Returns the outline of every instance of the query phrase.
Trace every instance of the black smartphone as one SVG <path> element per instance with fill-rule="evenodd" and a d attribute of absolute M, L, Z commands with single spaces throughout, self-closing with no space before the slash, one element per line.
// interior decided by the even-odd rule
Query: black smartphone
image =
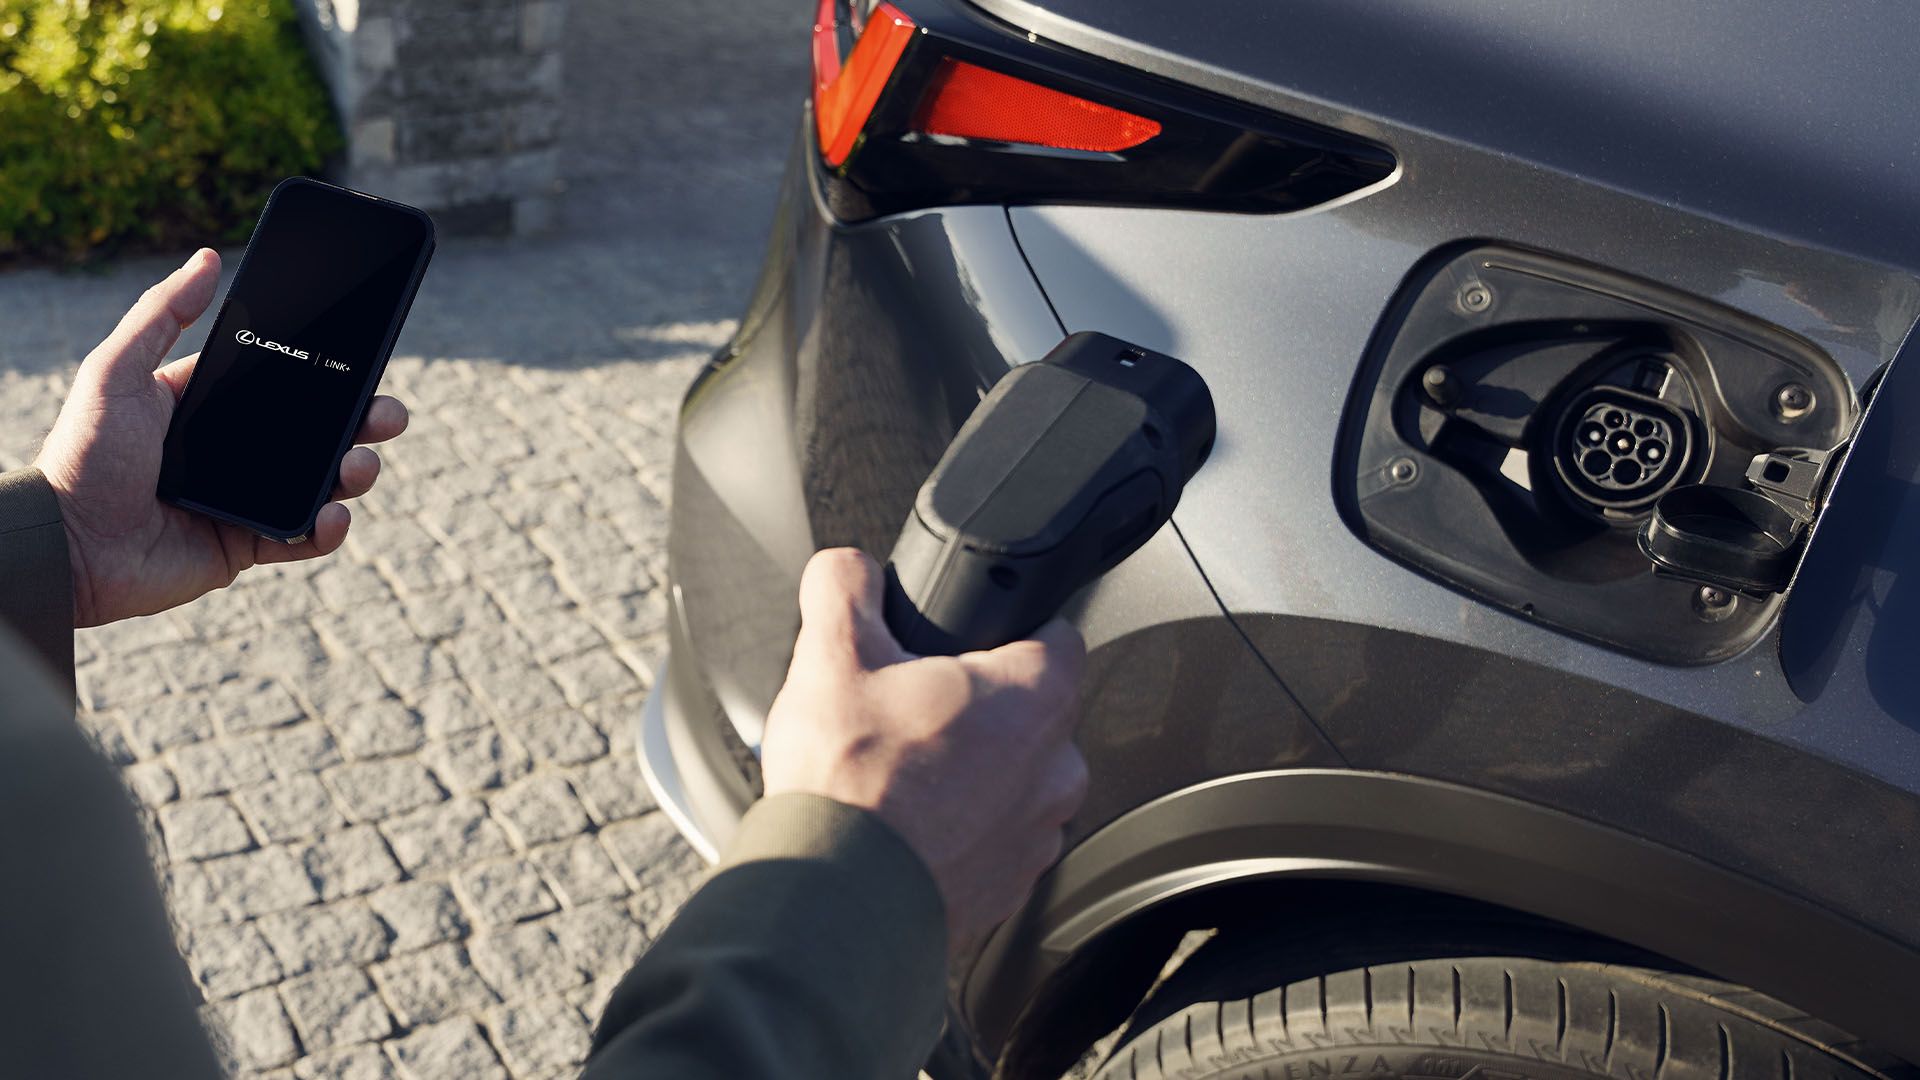
<path fill-rule="evenodd" d="M 298 176 L 281 182 L 270 195 L 173 416 L 165 442 L 158 492 L 161 499 L 282 542 L 295 543 L 310 535 L 317 515 L 335 487 L 338 467 L 357 431 L 431 257 L 435 232 L 429 215 L 415 208 Z"/>

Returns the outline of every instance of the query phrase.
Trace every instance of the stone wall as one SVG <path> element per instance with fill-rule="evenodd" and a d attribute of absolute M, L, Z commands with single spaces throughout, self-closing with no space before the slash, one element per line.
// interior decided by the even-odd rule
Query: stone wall
<path fill-rule="evenodd" d="M 556 147 L 561 85 L 560 35 L 566 0 L 295 0 L 317 61 L 329 87 L 348 139 L 343 184 L 427 208 L 445 233 L 526 233 L 542 231 L 551 223 L 558 184 Z"/>

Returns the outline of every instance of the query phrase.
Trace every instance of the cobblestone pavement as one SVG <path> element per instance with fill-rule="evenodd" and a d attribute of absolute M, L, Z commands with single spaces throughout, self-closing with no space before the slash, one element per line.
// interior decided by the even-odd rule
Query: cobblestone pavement
<path fill-rule="evenodd" d="M 383 385 L 412 406 L 412 428 L 388 449 L 378 489 L 356 505 L 348 546 L 328 561 L 251 572 L 235 587 L 160 616 L 78 634 L 81 717 L 141 804 L 184 952 L 238 1075 L 269 1077 L 542 1077 L 575 1072 L 607 993 L 696 882 L 700 864 L 646 794 L 633 759 L 632 727 L 662 648 L 665 507 L 675 405 L 702 358 L 728 335 L 752 279 L 804 78 L 805 5 L 769 0 L 719 8 L 575 0 L 568 33 L 567 199 L 559 232 L 542 240 L 444 242 Z M 93 276 L 30 271 L 0 276 L 0 468 L 25 463 L 52 420 L 75 362 L 174 260 L 135 259 Z M 199 347 L 205 323 L 187 332 L 179 353 Z"/>

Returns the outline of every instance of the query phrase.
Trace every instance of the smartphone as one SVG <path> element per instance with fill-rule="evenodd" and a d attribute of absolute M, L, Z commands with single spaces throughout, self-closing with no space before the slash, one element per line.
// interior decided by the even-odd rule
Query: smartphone
<path fill-rule="evenodd" d="M 158 494 L 165 501 L 288 544 L 306 539 L 336 483 L 337 471 L 370 402 L 434 249 L 433 221 L 419 209 L 302 177 L 286 179 L 271 193 L 172 418 L 164 447 Z"/>

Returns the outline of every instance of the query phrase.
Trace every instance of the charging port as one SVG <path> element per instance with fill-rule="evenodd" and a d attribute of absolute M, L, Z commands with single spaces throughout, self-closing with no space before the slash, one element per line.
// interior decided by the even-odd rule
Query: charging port
<path fill-rule="evenodd" d="M 1674 485 L 1684 473 L 1692 451 L 1689 419 L 1682 412 L 1657 398 L 1609 386 L 1595 386 L 1576 394 L 1565 406 L 1552 435 L 1552 456 L 1558 475 L 1577 508 L 1622 523 L 1649 506 Z"/>
<path fill-rule="evenodd" d="M 1547 254 L 1492 243 L 1441 253 L 1415 273 L 1388 310 L 1358 376 L 1338 465 L 1343 512 L 1360 537 L 1396 559 L 1521 616 L 1662 663 L 1707 663 L 1736 654 L 1762 633 L 1779 605 L 1775 598 L 1706 611 L 1695 605 L 1700 584 L 1715 567 L 1687 543 L 1723 525 L 1769 558 L 1779 555 L 1742 519 L 1674 502 L 1657 526 L 1653 553 L 1642 552 L 1639 527 L 1691 486 L 1762 489 L 1792 507 L 1817 487 L 1817 468 L 1783 456 L 1782 447 L 1831 447 L 1843 440 L 1855 417 L 1855 396 L 1839 366 L 1802 339 L 1751 317 L 1651 282 Z M 1756 575 L 1731 587 L 1757 596 Z"/>

